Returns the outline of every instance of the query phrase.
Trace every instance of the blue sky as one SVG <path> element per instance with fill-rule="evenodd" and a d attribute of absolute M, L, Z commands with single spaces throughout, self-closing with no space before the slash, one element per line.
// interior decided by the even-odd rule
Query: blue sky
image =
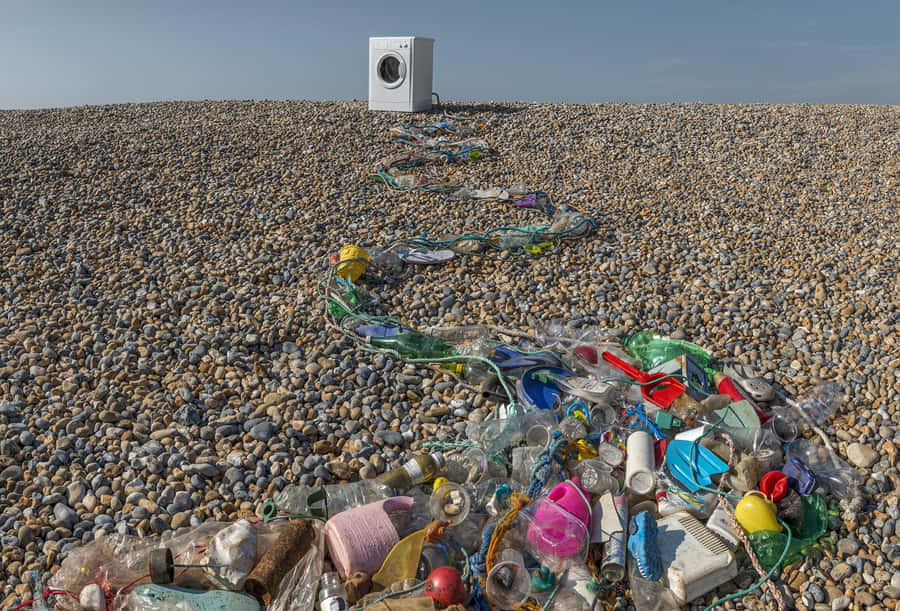
<path fill-rule="evenodd" d="M 366 99 L 368 36 L 418 34 L 436 38 L 434 88 L 446 100 L 604 102 L 731 102 L 900 104 L 900 2 L 662 2 L 468 1 L 358 1 L 230 2 L 104 1 L 0 0 L 0 108 L 32 108 L 144 101 L 198 99 Z"/>

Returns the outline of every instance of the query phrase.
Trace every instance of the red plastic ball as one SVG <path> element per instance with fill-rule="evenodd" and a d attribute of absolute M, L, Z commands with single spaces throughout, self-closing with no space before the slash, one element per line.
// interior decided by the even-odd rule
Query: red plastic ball
<path fill-rule="evenodd" d="M 448 566 L 442 566 L 435 569 L 427 576 L 424 592 L 436 602 L 441 609 L 456 604 L 464 604 L 467 594 L 466 589 L 460 574 L 455 568 Z"/>
<path fill-rule="evenodd" d="M 598 354 L 596 349 L 590 346 L 580 346 L 574 350 L 574 354 L 590 364 L 598 364 Z"/>

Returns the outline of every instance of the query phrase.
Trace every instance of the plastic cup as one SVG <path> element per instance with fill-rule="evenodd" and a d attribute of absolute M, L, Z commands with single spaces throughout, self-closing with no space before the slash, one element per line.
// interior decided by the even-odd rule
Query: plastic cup
<path fill-rule="evenodd" d="M 796 422 L 792 421 L 783 414 L 777 412 L 766 422 L 765 427 L 769 430 L 783 443 L 788 443 L 793 441 L 798 437 L 799 433 Z"/>
<path fill-rule="evenodd" d="M 511 548 L 507 548 L 502 551 L 499 558 L 487 576 L 485 586 L 486 597 L 493 607 L 502 611 L 512 611 L 519 608 L 527 599 L 531 588 L 531 580 L 530 575 L 524 564 L 524 559 L 521 553 Z"/>
<path fill-rule="evenodd" d="M 460 524 L 468 517 L 471 502 L 470 496 L 461 485 L 448 481 L 436 488 L 429 499 L 429 507 L 432 517 L 436 520 L 450 521 L 452 525 Z"/>
<path fill-rule="evenodd" d="M 485 478 L 490 469 L 489 459 L 483 449 L 479 447 L 469 447 L 458 453 L 446 457 L 446 464 L 443 470 L 448 479 L 458 483 L 478 483 Z"/>
<path fill-rule="evenodd" d="M 543 447 L 547 445 L 551 438 L 551 429 L 543 424 L 535 424 L 528 429 L 525 436 L 525 441 L 527 446 L 536 446 Z"/>

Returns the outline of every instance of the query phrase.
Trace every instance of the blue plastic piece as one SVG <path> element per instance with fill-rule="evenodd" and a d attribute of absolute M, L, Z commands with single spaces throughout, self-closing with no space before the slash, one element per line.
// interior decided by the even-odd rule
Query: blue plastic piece
<path fill-rule="evenodd" d="M 812 471 L 801 461 L 795 457 L 790 457 L 782 469 L 782 472 L 787 476 L 789 485 L 799 493 L 804 495 L 809 494 L 816 488 L 816 478 Z"/>
<path fill-rule="evenodd" d="M 410 330 L 399 327 L 374 324 L 367 324 L 356 327 L 356 331 L 359 335 L 367 337 L 393 337 L 397 335 L 401 332 L 406 332 Z"/>
<path fill-rule="evenodd" d="M 522 387 L 523 391 L 529 400 L 537 407 L 544 410 L 549 410 L 553 409 L 560 396 L 561 392 L 559 388 L 553 383 L 540 380 L 537 376 L 542 373 L 546 373 L 552 376 L 572 377 L 574 374 L 564 369 L 555 367 L 537 367 L 526 372 L 522 379 Z"/>
<path fill-rule="evenodd" d="M 669 442 L 666 454 L 666 462 L 670 471 L 690 492 L 695 493 L 703 487 L 707 487 L 712 484 L 711 475 L 728 472 L 728 465 L 720 459 L 711 451 L 698 443 L 693 450 L 693 465 L 692 461 L 692 442 L 685 440 L 674 440 Z"/>

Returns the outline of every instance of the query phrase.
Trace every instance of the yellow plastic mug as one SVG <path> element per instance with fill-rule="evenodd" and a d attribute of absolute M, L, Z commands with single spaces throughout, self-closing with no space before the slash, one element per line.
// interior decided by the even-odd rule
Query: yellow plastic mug
<path fill-rule="evenodd" d="M 735 517 L 739 524 L 747 534 L 762 530 L 781 532 L 783 528 L 776 518 L 776 507 L 763 493 L 757 490 L 753 490 L 746 493 L 744 497 L 739 501 L 735 509 Z"/>

